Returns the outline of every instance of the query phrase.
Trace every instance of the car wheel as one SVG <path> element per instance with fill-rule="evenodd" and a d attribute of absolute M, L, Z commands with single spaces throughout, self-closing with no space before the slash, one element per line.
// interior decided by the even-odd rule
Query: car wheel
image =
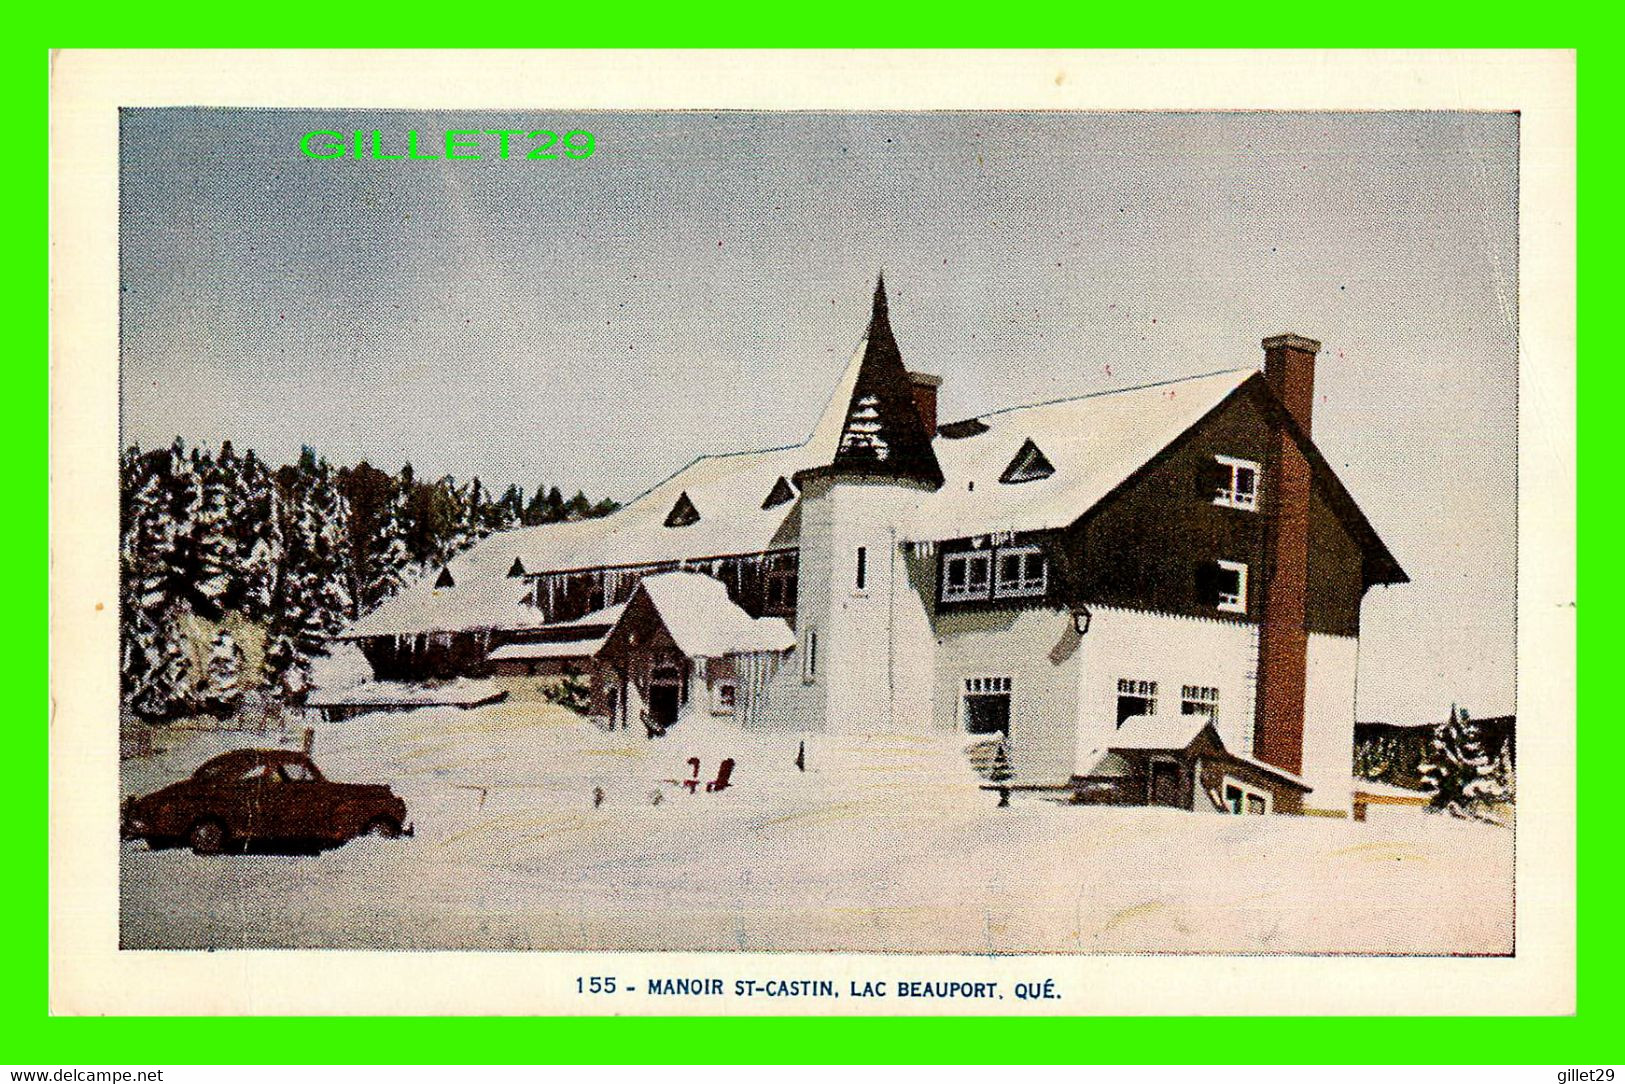
<path fill-rule="evenodd" d="M 223 853 L 227 848 L 228 836 L 224 825 L 215 820 L 204 820 L 193 826 L 189 835 L 189 842 L 194 853 L 200 855 L 215 855 Z"/>
<path fill-rule="evenodd" d="M 400 826 L 392 819 L 385 817 L 379 817 L 369 822 L 363 830 L 362 835 L 371 837 L 392 839 L 400 837 L 401 831 Z"/>

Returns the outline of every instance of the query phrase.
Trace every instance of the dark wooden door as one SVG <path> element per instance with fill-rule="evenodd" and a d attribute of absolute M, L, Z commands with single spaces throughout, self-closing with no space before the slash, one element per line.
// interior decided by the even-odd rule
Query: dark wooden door
<path fill-rule="evenodd" d="M 1184 808 L 1182 780 L 1183 773 L 1177 764 L 1167 761 L 1154 761 L 1151 765 L 1151 803 L 1156 805 Z"/>
<path fill-rule="evenodd" d="M 658 727 L 663 728 L 668 727 L 676 722 L 679 708 L 679 687 L 674 684 L 656 684 L 650 687 L 649 708 L 651 721 Z"/>

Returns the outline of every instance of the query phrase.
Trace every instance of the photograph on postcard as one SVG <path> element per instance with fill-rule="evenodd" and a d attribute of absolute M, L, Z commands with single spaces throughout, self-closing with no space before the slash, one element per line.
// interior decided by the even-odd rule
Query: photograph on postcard
<path fill-rule="evenodd" d="M 141 107 L 119 113 L 119 946 L 126 950 L 325 949 L 1014 954 L 1513 955 L 1516 778 L 1519 116 L 1508 112 L 1237 113 L 343 110 Z"/>

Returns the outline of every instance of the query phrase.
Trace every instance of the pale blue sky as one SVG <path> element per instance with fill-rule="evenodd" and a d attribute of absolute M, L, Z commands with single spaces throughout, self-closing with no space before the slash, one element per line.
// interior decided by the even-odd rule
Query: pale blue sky
<path fill-rule="evenodd" d="M 124 113 L 122 146 L 123 414 L 125 441 L 232 441 L 281 462 L 309 442 L 332 460 L 480 477 L 491 485 L 552 483 L 624 499 L 701 453 L 790 443 L 803 438 L 863 329 L 875 269 L 886 267 L 894 329 L 909 366 L 943 374 L 943 417 L 1260 362 L 1260 338 L 1291 330 L 1323 340 L 1315 421 L 1316 439 L 1416 583 L 1368 595 L 1361 649 L 1360 716 L 1405 721 L 1440 713 L 1455 698 L 1482 714 L 1512 710 L 1516 401 L 1516 117 L 1490 114 L 552 114 L 138 110 Z M 448 128 L 590 128 L 597 148 L 588 161 L 312 161 L 297 153 L 300 133 L 379 128 L 398 146 L 414 128 L 431 144 Z"/>

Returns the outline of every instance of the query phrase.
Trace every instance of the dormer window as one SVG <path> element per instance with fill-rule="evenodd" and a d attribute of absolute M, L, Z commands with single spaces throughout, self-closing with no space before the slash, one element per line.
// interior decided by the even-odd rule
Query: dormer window
<path fill-rule="evenodd" d="M 1249 511 L 1256 511 L 1258 506 L 1260 469 L 1256 462 L 1219 455 L 1215 457 L 1215 469 L 1214 473 L 1216 493 L 1213 497 L 1213 504 Z"/>
<path fill-rule="evenodd" d="M 1026 597 L 1044 594 L 1047 586 L 1047 567 L 1042 551 L 1037 546 L 1013 546 L 1000 548 L 997 553 L 995 593 L 999 597 Z"/>
<path fill-rule="evenodd" d="M 679 494 L 679 497 L 663 522 L 665 527 L 672 528 L 689 526 L 699 521 L 701 517 L 697 509 L 685 491 Z"/>
<path fill-rule="evenodd" d="M 1043 597 L 1047 590 L 1047 560 L 1042 550 L 1036 545 L 1006 545 L 988 549 L 947 552 L 942 559 L 940 598 L 945 602 Z"/>
<path fill-rule="evenodd" d="M 785 477 L 780 476 L 763 502 L 761 508 L 766 510 L 791 501 L 795 499 L 795 491 Z"/>
<path fill-rule="evenodd" d="M 1044 479 L 1054 474 L 1055 468 L 1031 438 L 1025 441 L 1000 478 L 1001 483 L 1014 484 Z"/>
<path fill-rule="evenodd" d="M 521 558 L 516 557 L 509 570 L 507 576 L 511 578 L 520 578 L 526 576 L 526 571 Z"/>
<path fill-rule="evenodd" d="M 943 560 L 943 576 L 941 596 L 944 601 L 951 601 L 988 598 L 990 594 L 992 554 L 988 550 L 946 554 Z"/>
<path fill-rule="evenodd" d="M 450 588 L 455 586 L 455 582 L 449 571 L 449 567 L 443 567 L 434 584 L 435 589 Z"/>

